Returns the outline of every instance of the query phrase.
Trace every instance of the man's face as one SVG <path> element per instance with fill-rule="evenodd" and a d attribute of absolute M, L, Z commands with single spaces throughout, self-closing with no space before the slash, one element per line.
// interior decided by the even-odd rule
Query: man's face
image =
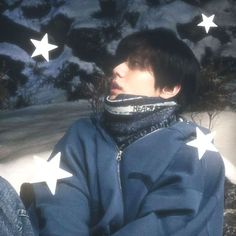
<path fill-rule="evenodd" d="M 128 63 L 127 62 L 123 62 L 115 67 L 113 70 L 113 79 L 111 84 L 110 93 L 110 98 L 113 99 L 119 94 L 124 94 L 141 95 L 153 97 L 157 96 L 156 97 L 160 96 L 160 91 L 159 89 L 155 89 L 155 79 L 153 74 L 151 70 L 144 70 L 133 68 L 132 69 L 128 67 Z"/>

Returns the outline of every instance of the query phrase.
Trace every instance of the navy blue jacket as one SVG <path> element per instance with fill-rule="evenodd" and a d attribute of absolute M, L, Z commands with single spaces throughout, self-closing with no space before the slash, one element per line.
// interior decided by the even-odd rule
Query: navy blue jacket
<path fill-rule="evenodd" d="M 37 212 L 39 225 L 34 226 L 41 236 L 100 236 L 104 235 L 119 236 L 167 236 L 171 235 L 180 236 L 222 236 L 223 226 L 224 194 L 224 165 L 219 152 L 207 151 L 199 161 L 197 149 L 185 144 L 196 137 L 196 125 L 190 122 L 179 121 L 170 127 L 157 130 L 137 140 L 120 152 L 112 139 L 99 123 L 99 119 L 83 118 L 74 123 L 55 147 L 51 155 L 52 158 L 57 152 L 62 152 L 61 167 L 72 173 L 73 177 L 59 180 L 57 185 L 56 194 L 52 195 L 45 184 L 40 183 L 33 185 L 36 198 L 34 213 Z M 205 129 L 200 128 L 205 133 L 209 132 Z"/>

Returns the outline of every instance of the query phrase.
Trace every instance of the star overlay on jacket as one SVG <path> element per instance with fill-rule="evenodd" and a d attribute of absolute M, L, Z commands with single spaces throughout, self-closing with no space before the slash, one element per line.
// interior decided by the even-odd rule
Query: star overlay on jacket
<path fill-rule="evenodd" d="M 60 164 L 61 154 L 59 151 L 50 161 L 47 161 L 43 159 L 36 156 L 34 156 L 36 167 L 36 173 L 34 183 L 39 182 L 43 182 L 45 181 L 49 189 L 54 196 L 56 191 L 57 180 L 60 179 L 67 178 L 72 176 L 72 174 L 64 170 L 59 167 Z"/>
<path fill-rule="evenodd" d="M 214 135 L 215 137 L 215 132 L 211 133 L 210 133 L 206 135 L 197 127 L 196 128 L 196 135 L 197 135 L 196 139 L 191 141 L 187 143 L 186 144 L 190 146 L 196 147 L 198 150 L 198 156 L 199 160 L 201 159 L 206 151 L 207 150 L 218 152 L 218 151 L 215 147 L 212 142 Z"/>
<path fill-rule="evenodd" d="M 36 222 L 35 232 L 42 236 L 54 235 L 67 236 L 77 235 L 92 236 L 108 235 L 112 236 L 161 235 L 173 235 L 177 236 L 190 235 L 207 235 L 222 236 L 223 226 L 224 181 L 225 177 L 223 160 L 218 152 L 206 151 L 203 160 L 199 161 L 196 149 L 185 144 L 192 140 L 192 135 L 199 137 L 196 133 L 196 124 L 183 119 L 176 122 L 169 127 L 158 130 L 135 141 L 123 150 L 120 162 L 117 161 L 118 149 L 112 138 L 102 124 L 100 116 L 86 118 L 82 118 L 75 122 L 56 145 L 52 156 L 61 151 L 61 168 L 73 173 L 72 177 L 58 181 L 56 194 L 52 196 L 44 183 L 34 184 L 35 202 L 30 207 L 29 211 L 32 222 Z M 208 129 L 198 126 L 205 135 L 209 133 Z M 46 222 L 38 225 L 37 222 Z"/>

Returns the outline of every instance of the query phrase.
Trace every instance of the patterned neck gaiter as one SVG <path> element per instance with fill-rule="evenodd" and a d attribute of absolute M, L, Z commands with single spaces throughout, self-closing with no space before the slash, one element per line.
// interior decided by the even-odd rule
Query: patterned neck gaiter
<path fill-rule="evenodd" d="M 153 97 L 141 96 L 125 94 L 120 94 L 114 99 L 110 99 L 109 96 L 106 97 L 104 103 L 104 111 L 102 115 L 102 123 L 107 131 L 108 131 L 118 145 L 121 150 L 136 140 L 151 132 L 160 128 L 167 127 L 173 123 L 177 121 L 177 117 L 176 112 L 179 106 L 175 101 L 169 99 L 165 99 L 158 97 Z"/>

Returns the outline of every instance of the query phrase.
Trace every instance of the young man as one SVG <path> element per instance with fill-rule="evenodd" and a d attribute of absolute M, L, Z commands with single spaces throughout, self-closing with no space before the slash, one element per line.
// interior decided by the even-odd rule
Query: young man
<path fill-rule="evenodd" d="M 196 148 L 186 144 L 192 140 L 196 139 L 196 125 L 183 119 L 179 115 L 180 107 L 193 99 L 197 91 L 199 74 L 199 65 L 190 49 L 170 31 L 165 29 L 157 29 L 138 32 L 128 36 L 121 41 L 116 52 L 117 65 L 114 67 L 110 93 L 104 100 L 104 111 L 100 116 L 80 119 L 72 126 L 54 148 L 50 158 L 61 152 L 61 167 L 73 174 L 73 177 L 58 180 L 55 196 L 51 194 L 47 186 L 39 183 L 34 185 L 35 203 L 29 212 L 37 216 L 32 218 L 32 222 L 39 222 L 33 225 L 40 236 L 101 236 L 105 235 L 118 236 L 171 236 L 222 236 L 224 200 L 224 165 L 219 153 L 207 150 L 200 159 Z M 205 133 L 209 133 L 206 129 L 199 127 Z"/>

